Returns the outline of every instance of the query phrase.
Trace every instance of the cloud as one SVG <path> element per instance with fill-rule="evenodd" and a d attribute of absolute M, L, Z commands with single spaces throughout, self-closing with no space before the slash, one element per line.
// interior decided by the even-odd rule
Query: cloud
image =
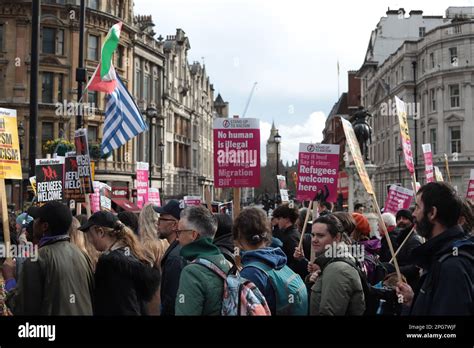
<path fill-rule="evenodd" d="M 283 123 L 275 123 L 275 126 L 281 136 L 281 158 L 285 164 L 287 160 L 290 164 L 298 158 L 299 147 L 299 143 L 316 143 L 322 141 L 322 132 L 325 126 L 326 116 L 322 111 L 312 112 L 302 123 L 293 124 Z M 266 143 L 270 135 L 271 125 L 270 123 L 264 121 L 260 121 L 261 147 L 261 158 L 262 164 L 266 162 Z"/>

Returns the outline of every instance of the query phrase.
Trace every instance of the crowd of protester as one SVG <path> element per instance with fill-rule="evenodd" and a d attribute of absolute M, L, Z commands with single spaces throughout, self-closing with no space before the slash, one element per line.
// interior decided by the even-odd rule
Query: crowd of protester
<path fill-rule="evenodd" d="M 454 189 L 447 183 L 430 183 L 421 187 L 416 195 L 414 209 L 382 214 L 382 224 L 375 230 L 363 205 L 358 204 L 353 213 L 333 211 L 332 203 L 320 202 L 314 212 L 283 205 L 276 208 L 270 217 L 261 209 L 254 207 L 245 208 L 234 219 L 225 213 L 213 214 L 203 206 L 182 207 L 179 201 L 171 200 L 163 206 L 145 205 L 139 215 L 125 212 L 117 214 L 101 211 L 89 217 L 82 215 L 74 217 L 67 206 L 58 202 L 51 202 L 18 215 L 9 217 L 11 244 L 35 246 L 21 256 L 1 259 L 0 296 L 0 315 L 159 315 L 168 316 L 191 315 L 302 315 L 333 316 L 356 315 L 474 315 L 474 216 L 471 202 L 460 198 Z M 236 294 L 244 300 L 243 304 L 232 297 Z"/>

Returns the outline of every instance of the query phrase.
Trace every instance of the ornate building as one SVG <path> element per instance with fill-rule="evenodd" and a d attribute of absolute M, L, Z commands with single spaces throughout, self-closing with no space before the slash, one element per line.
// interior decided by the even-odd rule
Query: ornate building
<path fill-rule="evenodd" d="M 189 42 L 183 31 L 178 29 L 176 35 L 168 37 L 164 42 L 161 37 L 156 40 L 151 16 L 134 16 L 132 0 L 87 0 L 84 47 L 85 65 L 89 78 L 99 63 L 101 46 L 110 27 L 119 21 L 123 22 L 120 43 L 114 58 L 114 65 L 123 82 L 134 96 L 145 118 L 149 107 L 156 109 L 156 117 L 152 118 L 150 130 L 115 151 L 106 159 L 97 159 L 95 168 L 96 180 L 105 182 L 114 187 L 126 187 L 131 198 L 137 161 L 148 161 L 151 155 L 152 186 L 164 189 L 165 196 L 176 197 L 186 194 L 202 194 L 204 187 L 213 185 L 212 120 L 215 116 L 213 90 L 205 69 L 200 63 L 187 63 L 187 51 L 190 47 Z M 36 158 L 46 157 L 41 147 L 46 141 L 61 137 L 72 140 L 75 128 L 75 113 L 67 112 L 69 105 L 86 109 L 84 124 L 87 129 L 90 143 L 97 145 L 102 141 L 105 103 L 105 93 L 90 92 L 84 95 L 82 105 L 77 105 L 77 83 L 75 79 L 79 53 L 79 0 L 42 0 L 41 12 L 39 82 L 39 108 Z M 31 34 L 31 0 L 1 0 L 0 5 L 0 106 L 17 110 L 19 124 L 26 132 L 22 138 L 23 182 L 26 188 L 28 181 L 29 97 Z M 7 198 L 19 207 L 20 183 L 9 180 L 7 184 Z M 225 109 L 226 103 L 221 101 L 220 111 Z M 150 153 L 149 134 L 153 134 Z"/>

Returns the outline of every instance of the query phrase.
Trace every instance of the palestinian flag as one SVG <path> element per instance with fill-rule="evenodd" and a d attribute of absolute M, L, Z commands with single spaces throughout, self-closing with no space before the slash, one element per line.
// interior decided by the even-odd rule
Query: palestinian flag
<path fill-rule="evenodd" d="M 117 86 L 117 78 L 114 67 L 112 63 L 113 55 L 118 45 L 122 26 L 122 21 L 112 26 L 107 35 L 101 50 L 101 60 L 86 88 L 91 91 L 98 91 L 110 94 L 114 91 Z"/>

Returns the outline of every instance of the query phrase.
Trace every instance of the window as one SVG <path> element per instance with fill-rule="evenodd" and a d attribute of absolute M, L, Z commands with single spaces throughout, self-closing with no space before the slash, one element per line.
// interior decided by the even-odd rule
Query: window
<path fill-rule="evenodd" d="M 97 106 L 98 92 L 94 91 L 89 91 L 88 94 L 88 103 L 91 108 L 93 104 L 96 108 Z"/>
<path fill-rule="evenodd" d="M 450 147 L 451 153 L 460 153 L 461 151 L 461 131 L 460 126 L 455 126 L 453 127 L 449 127 L 450 141 Z"/>
<path fill-rule="evenodd" d="M 98 51 L 99 41 L 99 37 L 94 35 L 88 35 L 88 59 L 98 61 Z"/>
<path fill-rule="evenodd" d="M 3 42 L 4 28 L 3 24 L 0 24 L 0 51 L 4 50 L 3 49 Z"/>
<path fill-rule="evenodd" d="M 422 73 L 425 73 L 425 59 L 422 59 L 421 62 L 421 67 Z"/>
<path fill-rule="evenodd" d="M 53 103 L 53 82 L 54 74 L 49 72 L 43 72 L 42 75 L 42 102 L 45 103 Z"/>
<path fill-rule="evenodd" d="M 117 66 L 120 68 L 125 68 L 124 65 L 124 47 L 120 45 L 118 46 L 117 55 Z"/>
<path fill-rule="evenodd" d="M 157 77 L 154 81 L 154 95 L 155 103 L 158 104 L 160 103 L 160 89 L 159 80 Z"/>
<path fill-rule="evenodd" d="M 55 52 L 55 29 L 51 28 L 43 28 L 42 37 L 42 52 L 48 54 L 54 54 Z"/>
<path fill-rule="evenodd" d="M 454 32 L 454 34 L 461 34 L 462 30 L 461 31 L 461 27 L 460 25 L 456 25 L 453 30 Z"/>
<path fill-rule="evenodd" d="M 197 150 L 195 149 L 193 149 L 193 168 L 196 168 L 197 166 Z"/>
<path fill-rule="evenodd" d="M 57 99 L 59 102 L 63 102 L 63 82 L 64 76 L 63 74 L 59 74 L 58 77 L 58 91 L 57 95 L 58 95 Z"/>
<path fill-rule="evenodd" d="M 402 82 L 404 79 L 404 68 L 402 65 L 400 71 L 401 71 L 400 76 Z"/>
<path fill-rule="evenodd" d="M 149 96 L 150 82 L 150 77 L 149 75 L 145 75 L 144 77 L 143 90 L 143 98 L 147 103 L 148 101 Z"/>
<path fill-rule="evenodd" d="M 166 142 L 166 151 L 167 163 L 172 163 L 172 143 L 170 142 Z"/>
<path fill-rule="evenodd" d="M 450 61 L 452 66 L 457 66 L 458 64 L 458 58 L 457 47 L 451 47 L 453 48 L 449 48 Z"/>
<path fill-rule="evenodd" d="M 430 110 L 431 112 L 435 112 L 436 110 L 436 90 L 434 88 L 429 90 L 430 106 Z"/>
<path fill-rule="evenodd" d="M 424 27 L 419 27 L 419 37 L 423 37 L 425 36 L 426 28 Z"/>
<path fill-rule="evenodd" d="M 432 153 L 433 155 L 437 153 L 437 133 L 435 128 L 431 129 L 430 130 L 430 141 L 432 149 Z"/>
<path fill-rule="evenodd" d="M 450 85 L 449 88 L 450 98 L 450 102 L 451 108 L 455 108 L 460 106 L 460 95 L 459 84 L 455 84 L 457 85 Z"/>
<path fill-rule="evenodd" d="M 93 143 L 98 141 L 98 127 L 96 126 L 88 126 L 87 130 L 88 134 L 88 141 Z"/>
<path fill-rule="evenodd" d="M 42 125 L 42 143 L 44 143 L 49 140 L 53 140 L 54 138 L 54 123 L 52 122 L 43 122 Z"/>
<path fill-rule="evenodd" d="M 52 54 L 63 55 L 64 53 L 64 30 L 60 29 L 50 28 L 42 28 L 42 53 L 48 54 Z"/>
<path fill-rule="evenodd" d="M 434 52 L 430 53 L 429 57 L 430 59 L 430 67 L 432 70 L 435 66 L 434 53 L 432 53 Z"/>
<path fill-rule="evenodd" d="M 98 10 L 99 8 L 99 0 L 88 0 L 88 7 L 93 9 Z"/>

